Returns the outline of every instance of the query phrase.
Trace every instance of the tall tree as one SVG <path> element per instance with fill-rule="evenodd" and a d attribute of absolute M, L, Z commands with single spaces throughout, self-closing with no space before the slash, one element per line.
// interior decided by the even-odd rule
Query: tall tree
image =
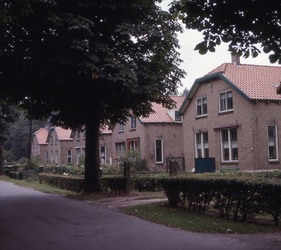
<path fill-rule="evenodd" d="M 7 63 L 0 65 L 0 81 L 5 83 L 1 90 L 0 97 L 10 103 L 21 101 L 21 107 L 28 111 L 29 118 L 38 119 L 49 116 L 53 111 L 58 111 L 52 118 L 51 123 L 60 126 L 81 129 L 85 124 L 86 130 L 85 167 L 85 191 L 100 191 L 99 160 L 99 130 L 101 124 L 115 124 L 122 121 L 126 121 L 131 111 L 135 116 L 146 115 L 152 111 L 152 102 L 162 103 L 166 108 L 175 105 L 166 93 L 175 91 L 184 72 L 178 67 L 181 61 L 177 52 L 178 44 L 176 32 L 181 31 L 181 27 L 176 21 L 171 19 L 170 14 L 161 10 L 157 5 L 157 0 L 99 0 L 95 1 L 85 0 L 29 0 L 32 12 L 28 14 L 18 11 L 13 0 L 9 0 L 9 10 L 15 14 L 20 26 L 8 21 L 5 29 L 2 33 L 0 44 L 1 60 Z"/>
<path fill-rule="evenodd" d="M 30 123 L 26 118 L 25 120 L 25 116 L 24 112 L 19 112 L 19 118 L 15 123 L 11 125 L 9 138 L 6 142 L 10 145 L 6 149 L 6 144 L 4 144 L 4 149 L 9 150 L 11 154 L 15 156 L 15 160 L 19 160 L 19 159 L 24 157 L 27 158 L 27 153 L 29 141 L 29 135 Z M 32 131 L 33 133 L 44 126 L 44 123 L 40 121 L 33 121 L 32 124 Z"/>
<path fill-rule="evenodd" d="M 199 31 L 203 31 L 204 36 L 204 40 L 194 48 L 204 55 L 208 51 L 215 51 L 215 47 L 223 42 L 229 42 L 229 50 L 235 54 L 242 55 L 246 58 L 250 56 L 256 57 L 260 52 L 256 45 L 260 44 L 265 53 L 271 52 L 269 58 L 272 63 L 278 61 L 279 65 L 281 62 L 281 13 L 280 11 L 281 5 L 280 1 L 256 0 L 227 0 L 223 1 L 219 0 L 175 0 L 170 10 L 174 17 L 179 17 L 188 29 L 195 29 Z"/>
<path fill-rule="evenodd" d="M 0 175 L 3 175 L 4 173 L 3 160 L 4 162 L 3 155 L 3 145 L 6 140 L 7 142 L 10 133 L 10 129 L 12 124 L 14 123 L 18 116 L 18 113 L 15 107 L 11 106 L 6 106 L 8 105 L 1 104 L 0 107 Z"/>

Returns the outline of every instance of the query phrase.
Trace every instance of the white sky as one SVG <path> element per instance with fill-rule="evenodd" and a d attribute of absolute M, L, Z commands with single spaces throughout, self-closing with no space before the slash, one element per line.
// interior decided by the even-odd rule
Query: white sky
<path fill-rule="evenodd" d="M 180 57 L 183 61 L 181 68 L 185 70 L 187 74 L 185 78 L 182 81 L 183 86 L 178 89 L 180 93 L 186 86 L 189 91 L 191 87 L 196 79 L 202 77 L 210 71 L 223 63 L 227 62 L 227 63 L 231 62 L 231 55 L 228 50 L 228 46 L 226 43 L 222 43 L 221 45 L 216 48 L 216 52 L 208 52 L 204 55 L 200 55 L 199 52 L 194 50 L 195 46 L 200 42 L 203 41 L 203 35 L 199 32 L 195 30 L 188 30 L 184 28 L 184 33 L 178 35 L 179 43 L 181 47 L 180 51 Z M 272 64 L 270 63 L 268 58 L 269 54 L 261 53 L 258 57 L 254 58 L 250 57 L 246 59 L 240 57 L 240 63 L 244 64 L 267 65 L 273 65 L 278 66 L 278 63 Z M 167 10 L 170 8 L 166 6 L 173 0 L 163 0 L 161 6 L 163 10 Z"/>

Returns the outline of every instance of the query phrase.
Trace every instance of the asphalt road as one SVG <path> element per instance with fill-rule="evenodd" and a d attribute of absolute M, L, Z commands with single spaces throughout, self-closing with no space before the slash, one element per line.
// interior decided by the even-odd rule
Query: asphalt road
<path fill-rule="evenodd" d="M 64 196 L 46 194 L 30 189 L 19 187 L 11 183 L 0 181 L 0 250 L 43 250 L 47 249 L 54 250 L 73 250 L 104 249 L 125 250 L 129 249 L 136 250 L 141 249 L 150 250 L 166 250 L 183 249 L 187 250 L 191 249 L 200 250 L 212 249 L 216 250 L 225 249 L 230 250 L 243 249 L 248 250 L 252 249 L 257 250 L 263 249 L 280 250 L 281 246 L 280 234 L 261 234 L 255 235 L 221 234 L 212 234 L 196 233 L 168 227 L 143 220 L 117 212 L 115 208 L 110 208 L 104 205 L 96 204 L 92 202 L 66 199 Z"/>

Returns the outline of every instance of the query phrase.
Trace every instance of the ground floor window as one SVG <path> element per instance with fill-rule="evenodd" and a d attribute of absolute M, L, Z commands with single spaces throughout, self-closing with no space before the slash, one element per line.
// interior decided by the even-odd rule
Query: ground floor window
<path fill-rule="evenodd" d="M 121 142 L 123 143 L 116 143 L 116 147 L 117 155 L 118 155 L 120 151 L 125 151 L 125 142 Z"/>
<path fill-rule="evenodd" d="M 70 164 L 72 163 L 72 151 L 71 150 L 67 150 L 67 163 Z"/>
<path fill-rule="evenodd" d="M 76 148 L 76 153 L 77 161 L 76 159 L 77 163 L 78 164 L 79 164 L 78 160 L 80 155 L 81 155 L 81 148 Z"/>
<path fill-rule="evenodd" d="M 233 129 L 225 129 L 221 130 L 221 147 L 222 161 L 238 161 L 238 146 L 237 133 L 237 129 L 235 128 L 231 128 Z"/>
<path fill-rule="evenodd" d="M 163 163 L 163 140 L 161 139 L 156 139 L 156 163 Z"/>
<path fill-rule="evenodd" d="M 48 152 L 45 152 L 45 162 L 48 162 L 49 160 Z"/>
<path fill-rule="evenodd" d="M 127 149 L 137 150 L 135 149 L 137 149 L 139 145 L 138 146 L 139 142 L 138 144 L 138 138 L 134 138 L 136 139 L 128 139 L 127 142 Z"/>
<path fill-rule="evenodd" d="M 106 146 L 101 146 L 100 149 L 100 160 L 102 164 L 105 164 L 106 162 Z"/>
<path fill-rule="evenodd" d="M 269 156 L 269 160 L 276 160 L 278 159 L 278 155 L 277 134 L 277 127 L 275 126 L 268 126 L 268 144 Z"/>
<path fill-rule="evenodd" d="M 209 158 L 209 151 L 208 136 L 208 132 L 205 132 L 201 133 L 197 133 L 195 134 L 195 138 L 196 146 L 195 144 L 196 150 L 196 158 Z"/>
<path fill-rule="evenodd" d="M 50 153 L 51 157 L 50 155 L 51 159 L 51 163 L 53 163 L 53 151 L 51 151 Z"/>
<path fill-rule="evenodd" d="M 56 150 L 55 153 L 55 163 L 58 163 L 58 150 Z"/>

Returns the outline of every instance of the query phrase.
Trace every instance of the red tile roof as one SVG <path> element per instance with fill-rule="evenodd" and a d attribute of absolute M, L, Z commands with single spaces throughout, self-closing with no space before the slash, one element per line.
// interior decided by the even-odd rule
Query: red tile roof
<path fill-rule="evenodd" d="M 38 130 L 32 135 L 35 135 L 37 139 L 39 145 L 46 144 L 47 144 L 46 141 L 48 134 L 48 129 L 44 128 L 42 128 Z"/>
<path fill-rule="evenodd" d="M 140 117 L 141 122 L 146 123 L 174 123 L 174 120 L 167 114 L 168 109 L 164 108 L 161 104 L 154 103 L 153 102 L 152 107 L 155 112 L 150 114 L 148 117 Z M 185 98 L 185 96 L 170 96 L 176 103 L 176 110 L 178 110 L 182 104 Z"/>
<path fill-rule="evenodd" d="M 70 137 L 71 133 L 72 130 L 70 129 L 64 129 L 60 127 L 54 127 L 52 128 L 56 131 L 58 138 L 58 140 L 72 140 L 74 139 Z"/>
<path fill-rule="evenodd" d="M 281 79 L 281 67 L 273 66 L 268 66 L 250 65 L 242 64 L 238 66 L 231 63 L 224 63 L 207 74 L 208 75 L 215 73 L 221 73 L 251 99 L 260 100 L 281 100 L 281 95 L 278 95 L 276 90 L 280 83 Z"/>

